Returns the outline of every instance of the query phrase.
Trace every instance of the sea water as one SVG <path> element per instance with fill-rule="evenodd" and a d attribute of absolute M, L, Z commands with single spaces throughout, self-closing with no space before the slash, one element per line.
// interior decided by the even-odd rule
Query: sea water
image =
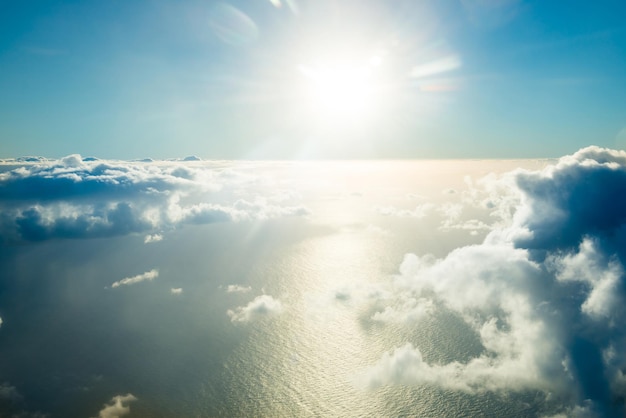
<path fill-rule="evenodd" d="M 442 229 L 443 216 L 436 211 L 422 217 L 407 214 L 419 204 L 461 203 L 472 181 L 485 175 L 519 166 L 521 162 L 446 161 L 402 161 L 398 162 L 268 163 L 225 163 L 228 169 L 263 179 L 239 189 L 240 195 L 268 195 L 272 192 L 289 190 L 309 211 L 308 216 L 184 226 L 163 232 L 163 241 L 147 245 L 142 234 L 88 239 L 53 239 L 40 242 L 5 243 L 0 254 L 0 313 L 4 321 L 0 333 L 0 383 L 20 394 L 0 400 L 2 413 L 41 413 L 51 417 L 95 416 L 112 397 L 129 393 L 138 399 L 128 404 L 131 417 L 361 416 L 494 416 L 537 416 L 554 410 L 542 391 L 469 393 L 425 385 L 387 385 L 369 388 L 362 376 L 384 353 L 408 343 L 419 348 L 428 364 L 466 362 L 484 352 L 479 336 L 456 314 L 443 309 L 406 324 L 382 323 L 371 318 L 383 308 L 384 293 L 396 274 L 406 252 L 441 257 L 460 246 L 480 243 L 489 230 Z M 260 311 L 246 321 L 236 321 L 233 313 L 263 294 L 280 303 L 280 309 Z M 152 281 L 111 289 L 111 282 L 158 267 L 159 277 Z M 470 212 L 466 215 L 489 222 L 489 210 Z M 187 197 L 195 201 L 210 201 L 212 195 Z M 525 161 L 527 167 L 544 163 Z M 236 284 L 238 291 L 227 291 Z"/>

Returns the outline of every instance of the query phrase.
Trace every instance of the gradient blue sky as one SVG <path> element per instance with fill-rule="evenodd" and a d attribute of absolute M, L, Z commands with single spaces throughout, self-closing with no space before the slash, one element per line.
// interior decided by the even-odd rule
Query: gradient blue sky
<path fill-rule="evenodd" d="M 0 3 L 0 157 L 31 155 L 58 157 L 73 153 L 109 158 L 164 158 L 194 154 L 204 158 L 507 158 L 560 156 L 590 144 L 622 149 L 626 148 L 626 4 L 622 0 L 580 1 L 453 0 L 419 1 L 244 0 L 225 2 L 187 0 L 25 1 Z M 379 80 L 385 91 L 368 104 L 374 111 L 352 116 L 321 114 L 300 91 L 304 82 L 300 69 L 329 59 L 362 62 L 376 55 Z"/>

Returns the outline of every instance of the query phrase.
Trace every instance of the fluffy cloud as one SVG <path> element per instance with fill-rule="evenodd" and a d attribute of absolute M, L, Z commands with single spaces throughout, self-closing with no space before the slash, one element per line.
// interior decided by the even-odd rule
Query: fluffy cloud
<path fill-rule="evenodd" d="M 401 266 L 401 275 L 395 279 L 391 300 L 394 304 L 375 314 L 372 319 L 410 322 L 433 312 L 436 306 L 458 313 L 478 336 L 485 350 L 484 354 L 466 363 L 453 362 L 445 365 L 429 365 L 423 360 L 420 350 L 408 345 L 387 354 L 364 376 L 370 386 L 392 383 L 420 383 L 436 384 L 446 388 L 474 392 L 502 390 L 547 389 L 554 383 L 555 377 L 567 378 L 564 370 L 554 369 L 551 365 L 560 363 L 558 355 L 562 350 L 551 338 L 554 328 L 539 318 L 534 308 L 542 302 L 541 295 L 543 274 L 538 266 L 529 260 L 525 251 L 511 246 L 478 245 L 460 248 L 449 254 L 445 259 L 435 260 L 431 257 L 407 256 Z"/>
<path fill-rule="evenodd" d="M 138 283 L 146 280 L 150 281 L 156 278 L 159 274 L 157 269 L 154 269 L 147 272 L 131 277 L 125 278 L 121 280 L 115 282 L 110 286 L 113 288 L 119 287 L 121 285 L 130 285 Z"/>
<path fill-rule="evenodd" d="M 232 322 L 239 322 L 243 323 L 252 322 L 264 317 L 276 315 L 282 312 L 283 308 L 282 303 L 278 300 L 269 295 L 261 295 L 258 296 L 246 306 L 238 307 L 234 310 L 228 310 L 227 313 Z"/>
<path fill-rule="evenodd" d="M 138 400 L 135 396 L 129 393 L 125 395 L 118 395 L 113 397 L 108 404 L 105 404 L 103 409 L 99 411 L 98 418 L 118 418 L 122 416 L 126 415 L 130 413 L 130 407 L 126 404 Z"/>
<path fill-rule="evenodd" d="M 183 293 L 183 289 L 181 288 L 171 288 L 170 291 L 170 293 L 175 295 L 179 295 Z"/>
<path fill-rule="evenodd" d="M 430 365 L 424 361 L 421 351 L 410 344 L 406 344 L 390 352 L 384 354 L 377 364 L 368 370 L 364 380 L 373 388 L 387 383 L 402 384 L 424 384 L 435 385 L 445 389 L 473 393 L 487 391 L 517 390 L 526 387 L 538 389 L 549 389 L 537 377 L 534 370 L 525 369 L 525 361 L 505 362 L 486 356 L 482 356 L 466 364 L 458 362 L 453 362 L 442 365 L 438 364 Z"/>
<path fill-rule="evenodd" d="M 458 248 L 439 260 L 429 256 L 406 255 L 399 273 L 389 285 L 388 293 L 372 319 L 379 321 L 408 322 L 446 311 L 461 318 L 482 344 L 483 352 L 468 361 L 451 361 L 439 364 L 426 361 L 418 345 L 407 343 L 385 353 L 378 362 L 358 376 L 360 383 L 373 387 L 388 384 L 435 385 L 446 389 L 469 392 L 541 390 L 566 399 L 573 399 L 562 413 L 583 416 L 623 416 L 626 391 L 626 279 L 624 265 L 626 250 L 626 153 L 593 147 L 588 147 L 541 170 L 519 170 L 489 181 L 510 188 L 504 195 L 517 197 L 518 203 L 508 223 L 491 231 L 482 244 Z M 510 210 L 511 198 L 501 200 L 504 214 Z"/>
<path fill-rule="evenodd" d="M 148 233 L 145 243 L 157 241 L 160 235 L 153 232 L 188 224 L 271 219 L 276 217 L 308 215 L 309 210 L 300 205 L 287 206 L 273 201 L 270 196 L 246 193 L 248 200 L 239 198 L 240 191 L 259 182 L 255 177 L 226 168 L 217 163 L 180 161 L 140 162 L 107 161 L 94 159 L 84 160 L 77 154 L 55 161 L 40 161 L 21 165 L 11 170 L 0 173 L 0 239 L 38 241 L 53 238 L 84 238 L 114 236 L 135 233 Z M 256 187 L 259 193 L 264 192 Z"/>

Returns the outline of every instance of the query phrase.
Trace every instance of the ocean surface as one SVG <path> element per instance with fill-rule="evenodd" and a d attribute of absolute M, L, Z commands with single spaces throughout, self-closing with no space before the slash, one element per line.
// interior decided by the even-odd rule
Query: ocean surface
<path fill-rule="evenodd" d="M 187 164 L 198 170 L 217 172 L 233 180 L 214 190 L 184 194 L 178 201 L 190 204 L 236 201 L 295 202 L 307 209 L 303 216 L 269 216 L 233 221 L 199 222 L 107 236 L 48 237 L 37 240 L 4 239 L 0 254 L 0 416 L 96 417 L 115 396 L 130 394 L 135 398 L 110 416 L 151 417 L 303 417 L 312 416 L 533 417 L 558 413 L 559 405 L 543 388 L 514 390 L 460 390 L 428 382 L 373 385 L 367 372 L 387 353 L 408 343 L 419 349 L 426 363 L 433 365 L 464 364 L 486 352 L 479 334 L 460 313 L 437 304 L 426 314 L 400 321 L 379 320 L 386 307 L 399 308 L 408 301 L 389 296 L 406 253 L 443 258 L 455 249 L 480 244 L 501 219 L 493 216 L 494 205 L 468 204 L 470 198 L 487 200 L 488 190 L 478 198 L 478 179 L 524 166 L 533 170 L 545 166 L 547 161 L 386 161 L 382 162 L 271 163 L 233 162 Z M 95 197 L 64 195 L 57 198 L 31 199 L 28 205 L 93 205 Z M 112 283 L 153 270 L 158 269 L 158 278 L 115 287 Z M 98 199 L 134 201 L 134 192 L 119 198 L 108 194 Z M 146 235 L 159 232 L 159 241 L 146 243 Z M 10 209 L 21 203 L 6 197 L 3 204 Z"/>

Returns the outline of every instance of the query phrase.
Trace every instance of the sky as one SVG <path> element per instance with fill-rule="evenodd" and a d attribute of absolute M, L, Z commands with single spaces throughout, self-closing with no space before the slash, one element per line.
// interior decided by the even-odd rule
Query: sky
<path fill-rule="evenodd" d="M 410 0 L 54 1 L 0 2 L 0 416 L 39 418 L 69 417 L 292 416 L 496 416 L 558 418 L 623 417 L 626 410 L 626 26 L 624 1 Z"/>
<path fill-rule="evenodd" d="M 623 18 L 626 6 L 619 0 L 553 2 L 508 0 L 378 1 L 237 0 L 232 2 L 143 0 L 133 1 L 42 1 L 2 2 L 0 10 L 0 153 L 4 158 L 36 155 L 57 158 L 76 153 L 104 158 L 166 158 L 196 155 L 206 159 L 511 158 L 558 157 L 592 144 L 619 149 L 626 148 L 626 28 Z"/>

